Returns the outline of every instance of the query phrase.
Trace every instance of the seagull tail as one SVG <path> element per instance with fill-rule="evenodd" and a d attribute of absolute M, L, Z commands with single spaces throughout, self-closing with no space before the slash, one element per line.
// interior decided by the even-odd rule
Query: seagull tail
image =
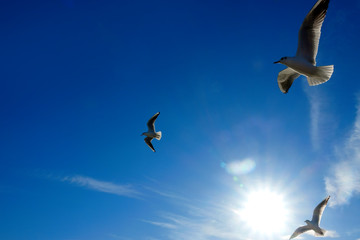
<path fill-rule="evenodd" d="M 162 132 L 161 131 L 157 131 L 159 132 L 156 132 L 156 137 L 154 137 L 158 140 L 160 140 L 162 136 Z"/>
<path fill-rule="evenodd" d="M 327 66 L 322 66 L 316 67 L 316 76 L 308 77 L 308 82 L 310 86 L 313 86 L 321 84 L 326 82 L 330 79 L 332 75 L 334 70 L 334 66 L 333 65 L 329 65 Z"/>

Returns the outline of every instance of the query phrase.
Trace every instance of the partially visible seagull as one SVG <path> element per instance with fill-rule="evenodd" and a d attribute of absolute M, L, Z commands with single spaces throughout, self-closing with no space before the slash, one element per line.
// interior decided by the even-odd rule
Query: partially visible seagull
<path fill-rule="evenodd" d="M 278 74 L 278 84 L 280 89 L 283 93 L 287 93 L 293 82 L 297 78 L 301 75 L 306 76 L 310 86 L 318 85 L 324 83 L 329 80 L 332 75 L 334 67 L 333 65 L 323 66 L 316 67 L 316 57 L 318 50 L 319 41 L 321 33 L 321 28 L 328 8 L 329 0 L 318 0 L 307 15 L 303 22 L 299 31 L 297 52 L 295 57 L 282 57 L 279 61 L 273 62 L 283 64 L 288 67 Z"/>
<path fill-rule="evenodd" d="M 155 139 L 160 140 L 162 136 L 162 135 L 161 131 L 156 132 L 155 129 L 155 124 L 154 126 L 155 121 L 160 113 L 159 111 L 158 113 L 157 113 L 151 117 L 147 123 L 148 128 L 148 132 L 143 132 L 141 136 L 143 136 L 143 135 L 147 136 L 144 140 L 149 147 L 154 151 L 152 152 L 156 152 L 151 142 L 154 139 L 152 138 L 157 138 Z"/>
<path fill-rule="evenodd" d="M 307 231 L 311 230 L 315 231 L 315 233 L 323 237 L 326 231 L 326 230 L 320 228 L 319 226 L 323 212 L 327 204 L 330 197 L 331 196 L 327 196 L 322 202 L 318 204 L 318 206 L 314 209 L 312 219 L 311 221 L 307 220 L 305 221 L 307 225 L 299 227 L 295 231 L 291 236 L 289 239 L 290 239 L 294 238 L 303 233 Z"/>

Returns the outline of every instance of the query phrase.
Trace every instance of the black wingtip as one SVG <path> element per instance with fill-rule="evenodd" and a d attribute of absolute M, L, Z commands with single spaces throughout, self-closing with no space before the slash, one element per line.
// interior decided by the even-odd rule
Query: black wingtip
<path fill-rule="evenodd" d="M 281 85 L 280 90 L 283 94 L 287 94 L 289 89 L 282 88 L 284 87 L 282 86 Z"/>

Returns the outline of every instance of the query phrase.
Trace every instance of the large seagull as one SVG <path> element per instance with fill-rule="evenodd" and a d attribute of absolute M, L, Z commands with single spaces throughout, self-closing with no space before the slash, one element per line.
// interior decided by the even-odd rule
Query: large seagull
<path fill-rule="evenodd" d="M 332 75 L 334 67 L 333 65 L 323 66 L 316 66 L 316 57 L 318 50 L 319 41 L 321 33 L 321 28 L 327 12 L 328 6 L 330 0 L 318 0 L 307 15 L 304 20 L 299 31 L 297 52 L 295 57 L 282 57 L 279 61 L 273 62 L 283 64 L 288 67 L 278 74 L 278 84 L 280 89 L 283 93 L 287 93 L 293 82 L 297 78 L 301 75 L 307 76 L 308 85 L 312 86 L 322 84 L 329 80 Z"/>
<path fill-rule="evenodd" d="M 152 138 L 157 138 L 155 139 L 160 140 L 162 136 L 162 135 L 161 131 L 156 132 L 155 129 L 155 124 L 154 126 L 155 121 L 159 115 L 161 113 L 159 112 L 157 113 L 151 117 L 147 123 L 148 128 L 148 132 L 143 132 L 141 136 L 145 135 L 146 137 L 144 140 L 149 147 L 154 151 L 152 152 L 156 152 L 151 142 L 154 139 Z"/>
<path fill-rule="evenodd" d="M 307 231 L 311 230 L 315 231 L 315 233 L 321 236 L 324 236 L 326 231 L 326 230 L 320 228 L 319 226 L 323 212 L 327 204 L 330 197 L 331 196 L 327 196 L 322 202 L 318 204 L 318 206 L 314 209 L 312 219 L 311 221 L 307 220 L 305 221 L 307 225 L 299 227 L 295 231 L 291 236 L 290 239 L 294 238 L 303 233 Z"/>

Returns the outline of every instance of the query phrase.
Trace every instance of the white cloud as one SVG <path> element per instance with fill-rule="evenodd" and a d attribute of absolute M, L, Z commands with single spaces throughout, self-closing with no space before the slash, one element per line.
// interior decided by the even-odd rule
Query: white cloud
<path fill-rule="evenodd" d="M 117 195 L 122 196 L 133 197 L 137 197 L 141 194 L 130 185 L 120 185 L 110 182 L 102 181 L 91 178 L 90 177 L 80 176 L 76 175 L 78 176 L 67 176 L 61 179 L 62 181 L 71 183 L 78 186 L 87 188 L 101 192 L 103 192 Z"/>
<path fill-rule="evenodd" d="M 325 177 L 325 181 L 326 189 L 327 193 L 332 196 L 332 201 L 329 202 L 330 206 L 339 205 L 348 203 L 349 199 L 355 194 L 360 194 L 360 96 L 358 100 L 356 119 L 352 130 L 349 136 L 343 145 L 336 153 L 340 161 L 335 164 L 331 167 L 329 176 Z"/>

